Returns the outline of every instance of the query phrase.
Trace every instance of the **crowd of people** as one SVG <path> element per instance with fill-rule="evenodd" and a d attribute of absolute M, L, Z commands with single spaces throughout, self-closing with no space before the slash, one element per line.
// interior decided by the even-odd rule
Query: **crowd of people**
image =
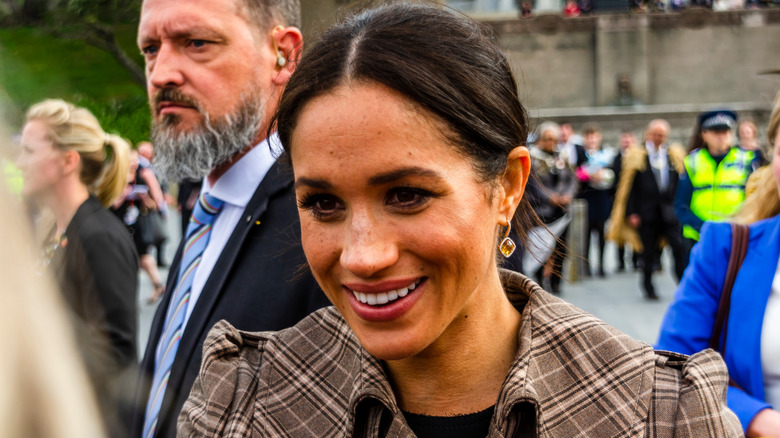
<path fill-rule="evenodd" d="M 776 292 L 780 165 L 756 170 L 767 158 L 754 125 L 741 128 L 739 144 L 731 137 L 738 115 L 726 109 L 701 113 L 688 151 L 668 143 L 669 123 L 650 120 L 639 142 L 626 131 L 615 149 L 606 145 L 598 125 L 586 124 L 577 136 L 569 123 L 541 122 L 533 133 L 510 63 L 486 27 L 464 16 L 431 5 L 400 2 L 364 9 L 329 29 L 303 51 L 298 0 L 256 3 L 245 0 L 144 0 L 137 40 L 144 57 L 152 121 L 151 141 L 134 149 L 121 137 L 106 133 L 88 110 L 54 98 L 33 105 L 27 112 L 20 143 L 21 194 L 52 218 L 36 222 L 43 232 L 34 281 L 46 312 L 28 313 L 32 330 L 51 319 L 59 362 L 41 359 L 34 371 L 50 384 L 45 388 L 22 366 L 5 368 L 19 387 L 20 403 L 58 397 L 47 409 L 18 408 L 25 416 L 0 426 L 4 436 L 174 437 L 217 436 L 474 436 L 612 436 L 705 437 L 780 436 L 778 351 L 771 337 L 780 307 Z M 680 285 L 664 321 L 657 349 L 631 338 L 559 298 L 571 206 L 579 199 L 587 205 L 588 274 L 604 277 L 604 245 L 611 238 L 623 246 L 618 267 L 642 266 L 641 288 L 648 299 L 658 299 L 652 281 L 664 245 L 671 248 Z M 738 222 L 750 224 L 746 259 L 734 286 L 728 331 L 714 333 L 716 352 L 706 349 L 719 310 L 723 271 L 730 270 L 731 228 L 723 223 L 736 215 Z M 178 181 L 184 233 L 165 282 L 157 271 L 166 237 L 160 230 L 170 202 L 165 181 Z M 150 277 L 157 306 L 143 357 L 137 358 L 138 269 Z M 12 284 L 23 284 L 34 264 L 23 257 L 7 266 L 29 265 L 8 273 Z M 9 345 L 13 364 L 33 363 L 18 342 Z M 769 125 L 770 143 L 777 143 L 780 100 Z M 555 237 L 546 247 L 535 240 L 540 229 Z M 48 412 L 69 406 L 75 421 Z M 536 251 L 537 264 L 527 266 L 525 255 Z"/>
<path fill-rule="evenodd" d="M 566 0 L 562 3 L 561 14 L 565 17 L 577 17 L 591 15 L 600 11 L 616 12 L 623 11 L 628 11 L 632 13 L 663 12 L 667 11 L 678 12 L 688 8 L 702 8 L 719 11 L 750 9 L 757 9 L 771 5 L 776 4 L 776 0 L 629 0 L 621 6 L 616 2 L 609 2 L 609 5 L 599 5 L 598 0 Z M 534 16 L 534 0 L 516 0 L 518 14 L 523 18 L 529 18 Z"/>
<path fill-rule="evenodd" d="M 743 133 L 738 140 L 732 135 L 737 126 L 737 113 L 724 109 L 700 113 L 687 151 L 678 143 L 669 144 L 670 124 L 661 118 L 650 121 L 644 130 L 640 144 L 631 132 L 622 132 L 617 148 L 604 147 L 598 127 L 592 124 L 584 125 L 581 136 L 570 135 L 571 126 L 566 122 L 563 129 L 553 122 L 543 122 L 532 137 L 532 156 L 531 205 L 546 225 L 564 216 L 571 205 L 571 194 L 585 201 L 588 213 L 583 254 L 575 254 L 588 260 L 585 275 L 605 277 L 604 260 L 605 240 L 613 240 L 618 246 L 617 270 L 622 272 L 627 264 L 642 272 L 641 287 L 647 299 L 658 300 L 652 280 L 653 273 L 661 269 L 661 250 L 666 247 L 670 248 L 674 261 L 673 272 L 677 280 L 681 279 L 688 262 L 690 250 L 699 238 L 699 232 L 705 221 L 726 220 L 741 209 L 750 175 L 766 163 L 760 142 L 755 139 L 755 125 L 745 120 L 740 126 L 752 126 L 751 134 Z M 565 253 L 565 234 L 561 234 L 554 249 L 547 247 L 545 269 L 532 272 L 521 269 L 543 284 L 552 272 L 562 276 L 562 258 Z M 549 289 L 556 294 L 560 291 L 559 281 Z M 626 245 L 634 254 L 626 261 Z M 596 247 L 591 249 L 591 235 Z"/>

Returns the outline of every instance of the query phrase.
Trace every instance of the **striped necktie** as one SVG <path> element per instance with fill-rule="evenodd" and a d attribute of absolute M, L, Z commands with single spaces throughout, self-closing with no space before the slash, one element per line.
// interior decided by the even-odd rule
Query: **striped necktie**
<path fill-rule="evenodd" d="M 173 363 L 184 328 L 184 317 L 187 311 L 194 275 L 200 263 L 204 251 L 209 241 L 213 221 L 223 206 L 224 202 L 206 193 L 202 193 L 197 204 L 194 209 L 187 229 L 186 240 L 180 265 L 177 282 L 165 320 L 158 350 L 155 357 L 155 370 L 147 404 L 143 432 L 143 438 L 151 438 L 155 432 L 162 403 Z"/>

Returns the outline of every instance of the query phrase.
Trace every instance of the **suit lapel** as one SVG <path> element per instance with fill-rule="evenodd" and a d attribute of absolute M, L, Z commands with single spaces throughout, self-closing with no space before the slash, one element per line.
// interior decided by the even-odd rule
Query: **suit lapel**
<path fill-rule="evenodd" d="M 165 317 L 172 295 L 172 291 L 178 276 L 179 265 L 181 261 L 181 257 L 184 239 L 181 239 L 179 246 L 170 266 L 169 274 L 166 283 L 166 291 L 159 303 L 152 321 L 149 338 L 146 345 L 145 352 L 140 367 L 139 380 L 137 383 L 135 400 L 140 404 L 135 409 L 138 414 L 132 418 L 132 436 L 140 435 L 142 430 L 146 406 L 148 398 L 154 371 L 155 356 L 157 345 L 161 336 Z"/>
<path fill-rule="evenodd" d="M 215 265 L 191 314 L 180 342 L 175 360 L 172 366 L 171 374 L 161 410 L 161 412 L 167 411 L 173 401 L 173 396 L 181 391 L 182 379 L 195 351 L 202 348 L 199 342 L 201 338 L 211 327 L 206 327 L 221 294 L 225 283 L 230 274 L 245 240 L 254 223 L 264 214 L 273 195 L 288 186 L 292 181 L 282 168 L 281 164 L 277 161 L 269 170 L 252 197 L 236 227 L 227 242 Z M 155 334 L 159 339 L 159 333 Z"/>

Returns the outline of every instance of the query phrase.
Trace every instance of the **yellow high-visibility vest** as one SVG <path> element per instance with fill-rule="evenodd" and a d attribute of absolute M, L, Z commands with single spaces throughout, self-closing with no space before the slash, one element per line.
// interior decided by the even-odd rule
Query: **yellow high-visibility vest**
<path fill-rule="evenodd" d="M 693 213 L 704 221 L 711 220 L 725 220 L 735 213 L 741 205 L 745 198 L 745 186 L 752 169 L 751 165 L 754 158 L 754 151 L 745 151 L 737 147 L 733 147 L 720 163 L 716 163 L 706 148 L 697 149 L 685 158 L 685 168 L 693 187 L 693 191 L 690 208 Z M 689 225 L 683 225 L 683 235 L 689 239 L 699 240 L 699 232 Z"/>

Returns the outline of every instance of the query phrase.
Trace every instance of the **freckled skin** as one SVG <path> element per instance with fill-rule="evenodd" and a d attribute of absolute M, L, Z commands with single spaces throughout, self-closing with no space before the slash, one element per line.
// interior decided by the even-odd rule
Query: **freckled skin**
<path fill-rule="evenodd" d="M 331 186 L 327 191 L 299 185 L 296 190 L 299 201 L 308 194 L 325 192 L 344 203 L 343 215 L 332 221 L 320 221 L 305 209 L 300 210 L 303 247 L 315 277 L 371 354 L 387 360 L 438 353 L 461 343 L 477 325 L 488 323 L 479 317 L 491 318 L 488 309 L 505 299 L 498 279 L 495 257 L 496 226 L 501 218 L 498 195 L 489 203 L 484 184 L 479 183 L 470 161 L 457 152 L 419 109 L 413 110 L 408 101 L 397 93 L 379 85 L 360 85 L 350 88 L 341 88 L 311 101 L 304 108 L 292 136 L 292 159 L 296 180 L 307 178 L 327 181 Z M 352 281 L 368 282 L 396 278 L 426 278 L 425 289 L 412 309 L 396 320 L 379 323 L 361 320 L 351 308 L 342 284 Z M 398 186 L 420 187 L 437 194 L 423 207 L 412 212 L 400 211 L 387 205 L 388 192 Z M 389 184 L 373 186 L 368 183 L 370 177 L 407 166 L 433 170 L 439 178 L 409 177 Z"/>

